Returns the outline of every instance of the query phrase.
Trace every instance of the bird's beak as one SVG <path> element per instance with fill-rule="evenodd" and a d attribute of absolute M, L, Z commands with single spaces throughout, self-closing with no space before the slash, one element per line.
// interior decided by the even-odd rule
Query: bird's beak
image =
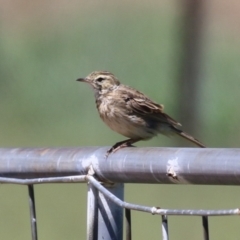
<path fill-rule="evenodd" d="M 79 78 L 75 81 L 84 82 L 88 82 L 88 79 L 86 78 Z"/>

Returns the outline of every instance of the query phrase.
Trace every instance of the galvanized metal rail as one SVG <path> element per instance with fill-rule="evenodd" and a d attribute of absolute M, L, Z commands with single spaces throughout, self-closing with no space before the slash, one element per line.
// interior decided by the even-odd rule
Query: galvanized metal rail
<path fill-rule="evenodd" d="M 136 210 L 146 212 L 153 214 L 162 215 L 162 239 L 166 240 L 169 239 L 168 232 L 168 226 L 167 215 L 189 215 L 202 216 L 203 231 L 204 239 L 209 239 L 208 216 L 240 215 L 239 209 L 212 210 L 178 209 L 165 209 L 157 207 L 151 207 L 128 203 L 123 201 L 124 183 L 154 183 L 177 184 L 205 184 L 228 185 L 240 185 L 240 149 L 215 149 L 181 148 L 127 148 L 113 154 L 106 159 L 105 154 L 107 148 L 91 147 L 86 148 L 27 148 L 23 149 L 19 148 L 12 149 L 8 148 L 0 148 L 0 183 L 28 184 L 29 194 L 29 201 L 31 217 L 32 239 L 37 240 L 37 233 L 36 216 L 33 185 L 37 184 L 55 182 L 63 183 L 85 182 L 89 182 L 88 201 L 88 227 L 87 232 L 89 240 L 102 239 L 102 237 L 107 240 L 114 239 L 118 240 L 122 239 L 123 213 L 123 208 L 126 208 L 126 228 L 127 232 L 126 239 L 131 240 L 131 214 L 130 210 Z"/>
<path fill-rule="evenodd" d="M 7 148 L 0 148 L 0 175 L 3 177 L 9 177 L 23 179 L 70 176 L 75 175 L 86 175 L 91 165 L 99 180 L 106 182 L 137 183 L 192 184 L 235 185 L 240 185 L 240 149 L 212 149 L 208 148 L 204 149 L 198 148 L 127 148 L 110 155 L 106 160 L 105 155 L 107 148 L 95 147 L 84 147 L 80 148 L 17 148 L 13 149 Z"/>

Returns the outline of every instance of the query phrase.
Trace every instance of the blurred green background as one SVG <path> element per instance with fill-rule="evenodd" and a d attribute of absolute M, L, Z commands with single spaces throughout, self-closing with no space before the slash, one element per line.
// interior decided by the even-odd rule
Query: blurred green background
<path fill-rule="evenodd" d="M 108 146 L 125 138 L 108 129 L 100 119 L 95 108 L 93 93 L 89 87 L 74 81 L 79 77 L 83 77 L 95 70 L 110 70 L 124 83 L 134 87 L 145 93 L 157 102 L 165 104 L 165 111 L 178 120 L 182 118 L 178 113 L 178 73 L 181 50 L 181 27 L 182 1 L 135 1 L 131 0 L 119 1 L 63 1 L 59 0 L 27 1 L 1 0 L 0 14 L 0 147 Z M 201 130 L 196 125 L 196 137 L 210 147 L 239 147 L 240 136 L 239 125 L 240 113 L 239 109 L 240 71 L 240 3 L 236 1 L 210 0 L 204 5 L 200 105 L 200 118 Z M 66 239 L 76 240 L 86 238 L 86 208 L 87 186 L 83 184 L 47 184 L 36 187 L 36 197 L 39 235 L 39 240 Z M 130 202 L 166 208 L 234 208 L 239 206 L 240 193 L 236 187 L 208 186 L 180 186 L 127 184 L 125 188 L 125 199 Z M 26 186 L 0 185 L 0 238 L 5 240 L 20 239 L 31 239 L 29 213 Z M 169 217 L 170 239 L 202 239 L 201 219 L 193 217 Z M 160 217 L 142 213 L 133 212 L 133 239 L 160 239 Z M 238 239 L 240 232 L 238 217 L 210 218 L 210 239 Z M 178 146 L 176 140 L 160 136 L 154 139 L 136 144 L 140 146 Z M 184 129 L 188 129 L 187 123 L 183 123 Z"/>

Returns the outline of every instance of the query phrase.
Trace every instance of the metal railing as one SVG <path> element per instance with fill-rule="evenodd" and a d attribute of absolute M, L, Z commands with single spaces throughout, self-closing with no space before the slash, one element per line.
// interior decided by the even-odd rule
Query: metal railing
<path fill-rule="evenodd" d="M 37 240 L 37 226 L 34 193 L 34 184 L 53 183 L 61 183 L 88 182 L 87 237 L 88 240 L 104 239 L 107 240 L 114 239 L 119 240 L 123 238 L 123 208 L 125 208 L 126 230 L 126 239 L 131 240 L 131 210 L 143 211 L 148 213 L 162 215 L 162 240 L 169 240 L 167 215 L 178 215 L 201 216 L 203 228 L 203 239 L 209 239 L 208 216 L 240 215 L 240 209 L 209 210 L 181 209 L 166 209 L 139 205 L 125 202 L 123 199 L 124 187 L 124 183 L 154 183 L 177 184 L 204 184 L 227 185 L 240 185 L 240 149 L 219 149 L 177 148 L 127 148 L 110 155 L 107 159 L 105 158 L 106 148 L 92 147 L 85 147 L 83 148 L 24 148 L 4 148 L 0 149 L 0 183 L 28 184 L 29 202 L 31 218 L 32 239 Z"/>

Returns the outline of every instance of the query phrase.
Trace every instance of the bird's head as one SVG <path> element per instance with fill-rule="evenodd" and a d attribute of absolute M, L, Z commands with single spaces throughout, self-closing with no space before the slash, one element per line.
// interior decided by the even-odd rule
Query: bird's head
<path fill-rule="evenodd" d="M 95 91 L 100 92 L 107 92 L 112 90 L 119 86 L 120 84 L 119 80 L 111 73 L 106 71 L 95 71 L 91 73 L 87 76 L 88 77 L 76 79 L 78 80 L 76 81 L 85 82 L 91 85 Z"/>

